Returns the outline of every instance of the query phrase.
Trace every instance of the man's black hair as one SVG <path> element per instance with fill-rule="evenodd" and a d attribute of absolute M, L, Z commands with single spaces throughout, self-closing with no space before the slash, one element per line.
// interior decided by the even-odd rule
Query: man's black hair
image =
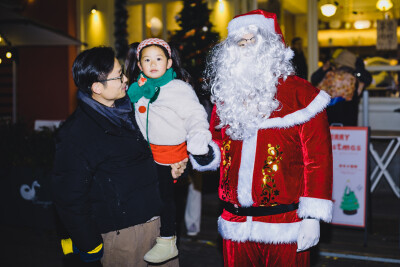
<path fill-rule="evenodd" d="M 96 47 L 84 51 L 79 54 L 75 60 L 73 64 L 72 71 L 74 81 L 78 89 L 90 95 L 92 94 L 91 87 L 93 83 L 101 81 L 107 79 L 108 74 L 113 70 L 114 66 L 115 52 L 111 47 Z"/>

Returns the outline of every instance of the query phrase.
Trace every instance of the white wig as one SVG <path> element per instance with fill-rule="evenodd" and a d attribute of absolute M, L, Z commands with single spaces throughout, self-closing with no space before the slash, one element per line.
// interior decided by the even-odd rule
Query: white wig
<path fill-rule="evenodd" d="M 259 128 L 260 122 L 268 118 L 274 110 L 279 109 L 279 103 L 275 98 L 277 86 L 280 78 L 285 79 L 294 72 L 294 70 L 290 61 L 293 56 L 293 51 L 285 46 L 280 35 L 265 29 L 252 25 L 241 28 L 215 47 L 212 51 L 209 58 L 205 74 L 208 88 L 212 95 L 211 100 L 216 104 L 218 115 L 221 121 L 220 127 L 229 126 L 226 132 L 233 140 L 243 140 L 253 135 Z M 254 43 L 241 48 L 238 44 L 245 34 L 252 34 L 256 39 Z"/>

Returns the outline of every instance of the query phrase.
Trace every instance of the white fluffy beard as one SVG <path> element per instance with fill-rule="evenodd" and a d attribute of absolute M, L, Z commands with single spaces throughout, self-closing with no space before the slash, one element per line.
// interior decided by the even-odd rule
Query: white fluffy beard
<path fill-rule="evenodd" d="M 216 104 L 221 127 L 228 126 L 226 133 L 234 140 L 242 140 L 254 135 L 259 128 L 261 123 L 270 117 L 271 113 L 279 107 L 279 103 L 275 98 L 278 82 L 280 77 L 286 78 L 293 70 L 290 60 L 293 56 L 293 52 L 283 44 L 279 35 L 266 32 L 260 32 L 256 30 L 254 33 L 256 40 L 255 44 L 240 47 L 236 44 L 240 36 L 243 36 L 243 32 L 229 37 L 215 48 L 210 59 L 206 75 L 210 81 L 212 97 L 212 101 Z M 250 29 L 245 32 L 251 32 Z"/>

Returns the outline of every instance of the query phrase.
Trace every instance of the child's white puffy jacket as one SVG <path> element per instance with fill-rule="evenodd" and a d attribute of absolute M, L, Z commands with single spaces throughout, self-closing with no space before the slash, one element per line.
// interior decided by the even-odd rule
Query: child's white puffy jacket
<path fill-rule="evenodd" d="M 148 107 L 149 100 L 143 97 L 134 105 L 136 119 L 143 136 L 147 139 L 146 129 L 147 115 L 147 109 L 149 106 L 148 123 L 148 136 L 150 144 L 159 145 L 179 145 L 187 140 L 187 149 L 191 154 L 198 155 L 206 154 L 208 151 L 208 145 L 211 140 L 211 134 L 209 131 L 209 124 L 207 118 L 207 114 L 204 108 L 200 103 L 192 87 L 188 84 L 180 80 L 176 79 L 161 87 L 159 95 L 155 102 L 151 103 Z"/>

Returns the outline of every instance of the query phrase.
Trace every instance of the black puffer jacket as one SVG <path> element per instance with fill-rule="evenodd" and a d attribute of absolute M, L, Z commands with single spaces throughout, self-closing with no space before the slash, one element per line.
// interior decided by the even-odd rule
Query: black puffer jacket
<path fill-rule="evenodd" d="M 158 190 L 158 184 L 155 164 L 148 146 L 136 124 L 136 131 L 129 130 L 116 126 L 85 103 L 80 102 L 77 109 L 58 131 L 56 142 L 56 154 L 52 186 L 54 202 L 59 215 L 73 242 L 79 249 L 86 252 L 92 250 L 102 242 L 101 234 L 143 223 L 159 213 L 161 202 Z M 134 114 L 132 113 L 131 117 L 134 122 Z"/>

